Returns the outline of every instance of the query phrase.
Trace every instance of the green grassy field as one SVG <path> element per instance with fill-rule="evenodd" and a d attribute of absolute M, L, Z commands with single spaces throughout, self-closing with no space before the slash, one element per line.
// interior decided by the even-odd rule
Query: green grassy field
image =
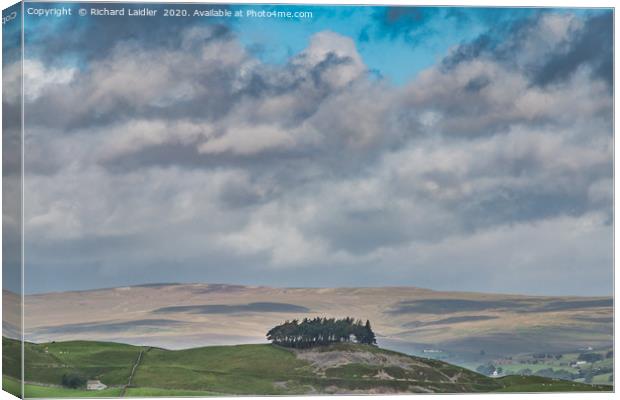
<path fill-rule="evenodd" d="M 2 384 L 2 389 L 7 392 L 14 395 L 14 396 L 21 397 L 21 388 L 18 380 L 8 377 L 5 375 L 3 375 Z"/>
<path fill-rule="evenodd" d="M 509 392 L 586 391 L 611 390 L 611 386 L 594 385 L 535 377 L 510 376 L 495 379 L 440 361 L 411 356 L 366 345 L 336 345 L 301 354 L 291 350 L 267 344 L 205 347 L 176 351 L 111 343 L 74 341 L 39 344 L 25 343 L 26 376 L 25 397 L 76 397 L 165 396 L 267 395 L 337 393 L 486 392 L 504 391 Z M 62 376 L 66 373 L 77 373 L 88 379 L 98 379 L 110 387 L 102 391 L 88 391 L 60 387 Z M 3 361 L 8 362 L 16 358 L 19 347 L 4 337 Z M 5 390 L 19 392 L 19 385 L 9 367 L 2 381 Z M 142 351 L 142 357 L 133 377 L 131 386 L 124 389 L 132 369 Z M 335 357 L 343 357 L 344 362 L 316 364 Z M 387 365 L 376 360 L 392 360 Z"/>
<path fill-rule="evenodd" d="M 496 380 L 506 386 L 496 391 L 501 392 L 563 392 L 578 391 L 582 392 L 595 391 L 612 391 L 612 386 L 596 385 L 588 385 L 577 382 L 560 380 L 534 376 L 505 376 Z"/>
<path fill-rule="evenodd" d="M 218 396 L 222 396 L 227 395 L 221 393 L 205 391 L 180 390 L 176 389 L 145 388 L 129 388 L 124 396 L 129 397 L 199 397 Z"/>
<path fill-rule="evenodd" d="M 121 390 L 120 388 L 111 388 L 99 391 L 93 391 L 70 389 L 58 387 L 50 387 L 31 384 L 27 384 L 24 386 L 25 398 L 39 398 L 43 397 L 50 398 L 73 398 L 96 397 L 119 397 Z M 19 387 L 19 382 L 13 378 L 3 376 L 3 389 L 8 392 L 17 396 L 17 395 L 21 390 Z"/>
<path fill-rule="evenodd" d="M 523 354 L 504 359 L 498 363 L 493 359 L 484 364 L 492 364 L 501 369 L 503 375 L 535 375 L 544 377 L 571 380 L 578 382 L 608 385 L 612 382 L 611 378 L 613 370 L 613 352 L 611 347 L 597 350 L 584 350 L 580 352 L 558 352 L 541 357 L 534 354 Z M 576 364 L 582 354 L 598 355 L 599 359 L 580 364 Z M 462 365 L 473 370 L 482 365 L 478 363 L 472 363 Z"/>
<path fill-rule="evenodd" d="M 63 374 L 72 372 L 77 368 L 85 376 L 100 380 L 110 386 L 125 384 L 130 373 L 132 366 L 140 351 L 139 347 L 114 343 L 72 341 L 74 342 L 62 342 L 37 345 L 29 344 L 25 347 L 24 356 L 28 366 L 25 370 L 25 380 L 32 382 L 59 383 Z"/>
<path fill-rule="evenodd" d="M 287 391 L 276 390 L 273 381 L 287 381 L 306 374 L 303 370 L 306 364 L 297 359 L 293 353 L 284 349 L 267 345 L 240 345 L 238 346 L 216 346 L 177 351 L 154 349 L 147 352 L 134 378 L 134 384 L 139 387 L 151 387 L 155 381 L 158 387 L 191 390 L 206 390 L 221 393 L 250 394 L 283 394 Z"/>

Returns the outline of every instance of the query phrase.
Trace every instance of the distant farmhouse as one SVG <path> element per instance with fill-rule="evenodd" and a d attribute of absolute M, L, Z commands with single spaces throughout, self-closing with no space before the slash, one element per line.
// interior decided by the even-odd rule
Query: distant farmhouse
<path fill-rule="evenodd" d="M 103 390 L 107 388 L 107 385 L 103 384 L 101 381 L 97 380 L 88 380 L 87 383 L 87 390 Z"/>
<path fill-rule="evenodd" d="M 588 362 L 584 360 L 577 360 L 579 361 L 574 361 L 569 364 L 570 367 L 573 367 L 582 365 L 586 365 Z"/>

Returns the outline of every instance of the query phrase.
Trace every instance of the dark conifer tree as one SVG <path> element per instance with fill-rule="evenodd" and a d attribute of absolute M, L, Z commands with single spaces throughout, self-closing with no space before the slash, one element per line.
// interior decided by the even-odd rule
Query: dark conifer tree
<path fill-rule="evenodd" d="M 375 335 L 370 325 L 370 321 L 367 320 L 365 324 L 360 320 L 357 321 L 350 317 L 342 319 L 316 317 L 313 319 L 304 318 L 300 323 L 298 320 L 286 321 L 282 324 L 270 329 L 267 333 L 267 339 L 278 345 L 295 348 L 308 348 L 320 345 L 328 345 L 334 343 L 355 341 L 356 343 L 375 345 L 376 341 Z"/>

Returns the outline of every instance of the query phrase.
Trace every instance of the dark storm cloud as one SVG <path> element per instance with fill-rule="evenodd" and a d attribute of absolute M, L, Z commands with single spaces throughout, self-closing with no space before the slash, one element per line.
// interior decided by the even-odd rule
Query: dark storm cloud
<path fill-rule="evenodd" d="M 49 18 L 43 19 L 27 15 L 26 32 L 25 32 L 27 55 L 36 53 L 38 58 L 51 65 L 64 62 L 68 57 L 75 57 L 80 64 L 106 58 L 114 47 L 120 42 L 137 42 L 143 49 L 166 48 L 174 48 L 179 45 L 177 41 L 180 33 L 189 27 L 198 26 L 202 21 L 198 18 L 185 18 L 163 17 L 163 10 L 168 5 L 162 4 L 148 4 L 149 9 L 157 10 L 156 17 L 138 18 L 127 15 L 112 18 L 92 16 L 85 18 L 64 18 L 60 20 Z M 50 9 L 69 6 L 65 3 L 40 3 L 36 7 Z M 227 26 L 216 22 L 218 36 L 228 35 L 230 31 Z M 118 9 L 122 7 L 117 3 L 97 3 L 96 8 Z M 143 8 L 142 4 L 122 4 L 123 9 L 132 10 Z M 184 7 L 190 14 L 201 6 L 185 3 Z M 213 4 L 212 9 L 222 10 L 229 9 L 228 5 L 219 5 Z M 83 7 L 90 11 L 91 6 L 84 3 Z M 77 7 L 73 12 L 77 14 Z M 44 37 L 46 41 L 40 41 Z M 213 20 L 219 21 L 218 17 Z"/>
<path fill-rule="evenodd" d="M 584 27 L 574 33 L 574 37 L 570 39 L 565 47 L 554 52 L 548 57 L 532 78 L 534 83 L 540 85 L 546 85 L 566 81 L 577 70 L 585 65 L 590 67 L 592 75 L 607 82 L 610 88 L 613 86 L 613 12 L 607 12 L 591 17 L 584 22 Z"/>
<path fill-rule="evenodd" d="M 524 13 L 523 18 L 506 18 L 506 13 L 498 12 L 502 9 L 497 9 L 498 13 L 489 13 L 490 18 L 500 18 L 489 25 L 487 30 L 471 41 L 462 43 L 447 56 L 442 61 L 442 66 L 449 69 L 462 62 L 479 58 L 480 57 L 490 57 L 496 60 L 500 60 L 508 62 L 518 54 L 523 40 L 527 40 L 526 35 L 529 28 L 537 24 L 541 17 L 548 13 L 542 8 L 533 12 L 529 10 Z M 519 10 L 510 10 L 515 12 L 519 13 Z"/>
<path fill-rule="evenodd" d="M 484 76 L 478 76 L 468 81 L 464 88 L 466 92 L 477 92 L 486 87 L 490 84 L 490 80 L 488 77 Z"/>
<path fill-rule="evenodd" d="M 69 132 L 86 127 L 100 126 L 138 118 L 171 120 L 184 118 L 214 122 L 223 119 L 240 103 L 251 101 L 257 102 L 270 97 L 296 94 L 300 97 L 295 107 L 279 117 L 281 125 L 297 125 L 314 114 L 323 100 L 337 90 L 329 80 L 330 75 L 345 68 L 359 68 L 359 61 L 329 50 L 318 59 L 308 60 L 309 55 L 302 53 L 294 58 L 281 69 L 258 64 L 239 44 L 228 28 L 213 24 L 207 27 L 189 28 L 171 36 L 174 43 L 170 47 L 164 46 L 142 47 L 137 40 L 117 41 L 115 47 L 109 49 L 106 57 L 94 58 L 87 69 L 73 71 L 77 74 L 70 85 L 51 86 L 44 94 L 29 104 L 29 123 L 34 125 L 59 126 Z M 224 57 L 219 50 L 226 51 L 231 59 L 202 59 L 201 52 L 208 51 L 215 56 Z M 151 59 L 164 58 L 157 68 L 143 69 Z M 223 50 L 229 46 L 234 50 Z M 150 91 L 155 97 L 149 98 Z"/>
<path fill-rule="evenodd" d="M 198 70 L 192 70 L 185 62 L 193 56 L 184 56 L 189 49 L 184 49 L 178 35 L 173 35 L 177 40 L 175 51 L 177 58 L 166 61 L 161 69 L 144 69 L 152 59 L 163 56 L 165 51 L 160 46 L 150 50 L 146 50 L 135 42 L 125 42 L 100 61 L 93 61 L 90 67 L 83 71 L 76 71 L 77 76 L 70 86 L 51 87 L 47 93 L 30 104 L 29 111 L 29 122 L 34 125 L 45 122 L 45 126 L 58 126 L 70 131 L 85 127 L 99 126 L 142 116 L 146 118 L 193 118 L 216 119 L 227 113 L 231 106 L 241 95 L 231 87 L 237 72 L 228 65 L 216 62 L 204 65 Z M 175 96 L 174 90 L 180 93 L 174 101 L 164 94 L 162 98 L 149 100 L 140 93 L 152 84 L 161 85 L 154 90 L 167 89 L 173 92 L 168 96 Z M 201 43 L 207 46 L 211 40 L 216 40 L 224 45 L 232 38 L 221 34 L 219 26 L 211 27 L 207 34 L 201 35 Z M 182 90 L 191 90 L 192 94 L 184 98 Z M 183 82 L 185 86 L 175 85 L 175 82 Z"/>
<path fill-rule="evenodd" d="M 470 42 L 461 44 L 447 57 L 442 60 L 443 67 L 450 70 L 460 63 L 480 58 L 486 58 L 501 62 L 512 68 L 521 68 L 533 85 L 543 86 L 553 83 L 561 83 L 570 78 L 573 73 L 584 66 L 588 66 L 593 76 L 606 82 L 611 88 L 613 76 L 613 33 L 613 12 L 604 11 L 585 17 L 582 26 L 569 27 L 567 37 L 554 43 L 554 47 L 521 65 L 523 53 L 540 26 L 543 19 L 552 15 L 548 10 L 541 10 L 527 18 L 514 20 L 506 24 L 497 24 Z M 547 39 L 542 31 L 538 39 L 542 41 Z"/>
<path fill-rule="evenodd" d="M 460 45 L 448 56 L 442 60 L 442 66 L 448 69 L 452 68 L 462 62 L 471 60 L 479 57 L 496 46 L 493 36 L 487 33 L 485 33 L 468 43 L 464 43 Z"/>

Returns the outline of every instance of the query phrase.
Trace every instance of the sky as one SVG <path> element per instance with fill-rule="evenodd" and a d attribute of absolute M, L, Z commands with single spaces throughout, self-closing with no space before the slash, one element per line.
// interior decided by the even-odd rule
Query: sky
<path fill-rule="evenodd" d="M 613 131 L 612 14 L 610 10 L 564 9 L 233 6 L 231 12 L 251 9 L 312 11 L 312 18 L 104 17 L 75 15 L 80 5 L 31 3 L 38 8 L 72 7 L 73 17 L 25 16 L 25 172 L 24 183 L 25 287 L 31 293 L 168 282 L 197 282 L 299 287 L 374 286 L 414 286 L 434 289 L 551 295 L 611 295 L 613 282 L 612 201 Z M 10 64 L 4 82 L 18 82 L 18 68 L 11 79 Z M 188 12 L 214 6 L 191 5 Z M 165 6 L 150 5 L 161 14 Z"/>
<path fill-rule="evenodd" d="M 21 292 L 21 255 L 20 238 L 21 227 L 20 222 L 21 206 L 21 177 L 19 172 L 21 165 L 21 118 L 20 107 L 21 99 L 17 91 L 17 97 L 10 98 L 10 94 L 7 90 L 3 90 L 2 119 L 2 215 L 2 278 L 3 289 L 7 289 L 17 293 Z M 21 11 L 19 5 L 14 5 L 2 11 L 3 21 L 7 21 L 2 25 L 2 46 L 3 84 L 14 77 L 15 68 L 8 68 L 19 62 L 21 55 L 21 30 L 18 22 L 21 18 Z M 7 103 L 6 98 L 11 99 Z"/>

